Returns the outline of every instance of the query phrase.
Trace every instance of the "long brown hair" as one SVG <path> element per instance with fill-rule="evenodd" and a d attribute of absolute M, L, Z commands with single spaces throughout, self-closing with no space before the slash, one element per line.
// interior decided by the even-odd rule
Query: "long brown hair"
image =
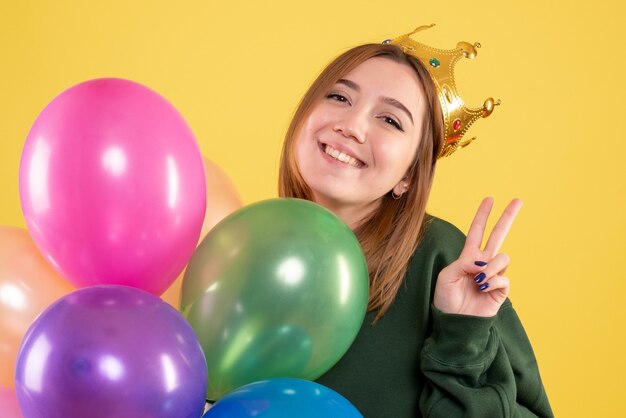
<path fill-rule="evenodd" d="M 407 174 L 408 191 L 399 199 L 392 199 L 391 192 L 385 195 L 379 208 L 362 221 L 354 231 L 363 249 L 367 262 L 370 279 L 369 311 L 376 310 L 375 322 L 389 309 L 403 281 L 410 259 L 422 236 L 426 218 L 426 204 L 431 189 L 438 152 L 443 142 L 443 127 L 441 110 L 433 83 L 427 71 L 419 60 L 406 54 L 397 46 L 386 44 L 366 44 L 348 50 L 330 63 L 320 74 L 303 97 L 288 128 L 283 146 L 279 175 L 279 196 L 284 197 L 293 197 L 312 200 L 312 193 L 302 177 L 296 163 L 294 148 L 294 138 L 313 108 L 341 78 L 366 60 L 376 57 L 384 57 L 413 68 L 425 92 L 427 105 L 422 126 L 422 132 L 415 158 Z"/>

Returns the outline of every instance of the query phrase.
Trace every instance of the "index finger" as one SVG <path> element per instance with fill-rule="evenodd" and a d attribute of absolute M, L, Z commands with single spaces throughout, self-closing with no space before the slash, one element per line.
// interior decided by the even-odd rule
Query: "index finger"
<path fill-rule="evenodd" d="M 522 206 L 522 201 L 518 199 L 513 199 L 506 208 L 494 227 L 490 235 L 484 250 L 490 258 L 494 256 L 498 253 L 515 218 Z"/>
<path fill-rule="evenodd" d="M 462 253 L 471 250 L 480 250 L 488 218 L 493 205 L 493 197 L 485 197 L 482 201 L 473 220 L 467 235 L 466 241 Z"/>

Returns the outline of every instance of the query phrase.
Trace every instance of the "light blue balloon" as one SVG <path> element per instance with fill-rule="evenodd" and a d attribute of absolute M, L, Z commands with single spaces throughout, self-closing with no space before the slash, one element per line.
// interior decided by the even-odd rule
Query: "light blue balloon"
<path fill-rule="evenodd" d="M 363 418 L 361 414 L 349 401 L 334 391 L 320 384 L 306 380 L 290 378 L 277 378 L 252 383 L 241 387 L 223 397 L 206 412 L 202 418 L 295 418 L 319 418 L 324 417 Z"/>

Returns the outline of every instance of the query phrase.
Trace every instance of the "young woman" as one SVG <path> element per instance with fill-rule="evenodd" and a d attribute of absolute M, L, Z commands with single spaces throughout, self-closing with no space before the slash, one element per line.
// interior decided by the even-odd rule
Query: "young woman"
<path fill-rule="evenodd" d="M 504 275 L 510 258 L 498 251 L 522 203 L 516 199 L 509 204 L 484 246 L 480 248 L 492 201 L 489 197 L 482 202 L 466 237 L 449 223 L 426 214 L 425 209 L 438 157 L 443 147 L 444 131 L 438 95 L 428 72 L 418 59 L 392 44 L 368 44 L 351 49 L 337 58 L 323 71 L 304 96 L 289 127 L 283 149 L 279 182 L 280 196 L 313 200 L 334 212 L 352 228 L 364 249 L 370 273 L 369 312 L 355 341 L 343 358 L 317 381 L 343 394 L 367 417 L 449 417 L 552 416 L 530 343 L 508 298 L 510 280 Z"/>

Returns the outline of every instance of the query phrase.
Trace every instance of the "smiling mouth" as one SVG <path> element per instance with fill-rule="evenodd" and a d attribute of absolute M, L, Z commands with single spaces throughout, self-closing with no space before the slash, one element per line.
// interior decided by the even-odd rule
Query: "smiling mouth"
<path fill-rule="evenodd" d="M 338 161 L 346 164 L 353 167 L 358 168 L 362 168 L 367 166 L 366 164 L 359 160 L 342 152 L 335 149 L 331 146 L 323 143 L 319 143 L 320 149 L 329 156 L 334 159 Z"/>

